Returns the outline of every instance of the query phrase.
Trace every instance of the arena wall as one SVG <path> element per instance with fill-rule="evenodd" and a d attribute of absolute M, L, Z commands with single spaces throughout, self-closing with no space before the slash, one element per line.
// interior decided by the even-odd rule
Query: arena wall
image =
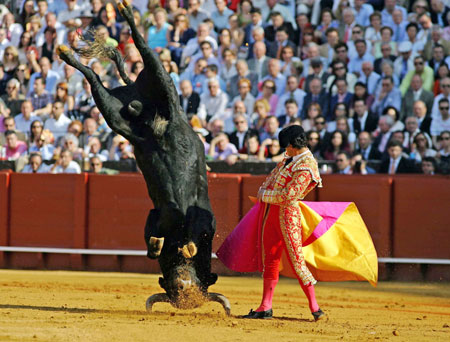
<path fill-rule="evenodd" d="M 143 229 L 148 212 L 153 206 L 141 175 L 134 173 L 111 176 L 83 174 L 79 175 L 19 174 L 0 173 L 0 246 L 144 250 Z M 314 201 L 350 201 L 355 202 L 372 236 L 379 257 L 450 259 L 448 244 L 450 240 L 450 216 L 445 208 L 450 208 L 450 177 L 397 176 L 376 175 L 364 176 L 325 175 L 323 179 L 324 187 L 312 191 L 305 200 Z M 103 270 L 114 271 L 159 272 L 158 263 L 144 257 L 12 252 L 0 252 L 0 267 L 9 268 Z M 253 205 L 247 196 L 255 195 L 265 177 L 246 174 L 221 174 L 211 173 L 208 180 L 212 207 L 216 216 L 217 228 L 212 251 L 216 251 L 226 237 Z M 450 279 L 450 267 L 435 265 L 390 265 L 380 264 L 380 279 L 431 280 Z M 213 260 L 213 268 L 217 273 L 231 274 L 218 260 Z"/>

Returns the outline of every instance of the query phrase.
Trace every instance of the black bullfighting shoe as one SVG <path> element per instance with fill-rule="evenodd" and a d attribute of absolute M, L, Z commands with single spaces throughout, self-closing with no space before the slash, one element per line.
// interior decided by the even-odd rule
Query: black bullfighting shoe
<path fill-rule="evenodd" d="M 271 319 L 273 316 L 273 310 L 271 309 L 264 311 L 258 312 L 254 311 L 251 309 L 249 313 L 249 314 L 242 316 L 242 318 L 249 319 Z"/>
<path fill-rule="evenodd" d="M 319 310 L 315 312 L 312 312 L 313 318 L 314 316 L 314 321 L 317 321 L 321 319 L 325 316 L 325 314 L 319 307 Z"/>

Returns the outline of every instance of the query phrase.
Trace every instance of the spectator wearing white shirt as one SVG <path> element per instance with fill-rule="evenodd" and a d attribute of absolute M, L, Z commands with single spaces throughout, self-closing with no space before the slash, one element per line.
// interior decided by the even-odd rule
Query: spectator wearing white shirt
<path fill-rule="evenodd" d="M 53 173 L 59 174 L 64 173 L 73 173 L 77 174 L 81 173 L 81 169 L 78 163 L 74 161 L 73 160 L 73 153 L 68 150 L 63 150 L 61 153 L 60 157 L 52 167 L 51 166 L 50 172 Z"/>
<path fill-rule="evenodd" d="M 26 133 L 27 135 L 30 130 L 31 123 L 35 120 L 37 120 L 41 121 L 40 117 L 34 114 L 32 104 L 30 100 L 25 100 L 21 105 L 21 113 L 15 117 L 16 129 L 21 132 Z"/>
<path fill-rule="evenodd" d="M 201 120 L 205 120 L 208 122 L 211 117 L 215 115 L 224 113 L 228 103 L 228 95 L 220 89 L 219 81 L 216 79 L 211 79 L 208 83 L 208 92 L 202 94 L 200 98 L 200 106 L 198 111 L 198 115 Z"/>
<path fill-rule="evenodd" d="M 437 146 L 437 140 L 441 133 L 445 131 L 450 131 L 450 120 L 449 105 L 449 101 L 447 98 L 443 98 L 438 102 L 439 108 L 440 116 L 436 118 L 433 118 L 431 124 L 430 131 L 434 145 Z"/>
<path fill-rule="evenodd" d="M 64 113 L 64 104 L 60 101 L 54 101 L 52 108 L 52 117 L 46 120 L 44 127 L 45 129 L 49 129 L 54 135 L 56 140 L 65 134 L 69 125 L 71 121 Z"/>
<path fill-rule="evenodd" d="M 23 168 L 21 172 L 24 173 L 45 173 L 49 172 L 49 167 L 43 163 L 42 157 L 40 153 L 38 152 L 32 152 L 29 157 L 29 161 L 27 165 Z"/>
<path fill-rule="evenodd" d="M 13 14 L 11 13 L 6 13 L 3 18 L 3 24 L 5 28 L 6 32 L 6 36 L 9 40 L 13 46 L 18 46 L 20 41 L 20 38 L 23 32 L 23 28 L 22 27 L 19 23 L 15 23 L 15 19 Z"/>

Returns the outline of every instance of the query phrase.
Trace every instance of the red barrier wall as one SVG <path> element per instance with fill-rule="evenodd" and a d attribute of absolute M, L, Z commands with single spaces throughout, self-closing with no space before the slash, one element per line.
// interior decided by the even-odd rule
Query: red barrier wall
<path fill-rule="evenodd" d="M 396 257 L 439 258 L 450 258 L 449 236 L 450 228 L 450 177 L 439 176 L 427 177 L 422 177 L 419 182 L 416 176 L 396 176 L 394 183 L 394 201 L 393 205 L 395 214 L 393 218 L 394 226 L 394 251 L 393 255 Z"/>
<path fill-rule="evenodd" d="M 213 253 L 217 250 L 223 242 L 225 238 L 229 235 L 239 221 L 241 216 L 241 186 L 242 180 L 248 178 L 237 175 L 229 175 L 222 177 L 216 174 L 211 174 L 208 178 L 208 187 L 211 204 L 216 220 L 216 233 L 213 242 Z"/>
<path fill-rule="evenodd" d="M 0 173 L 0 245 L 4 246 L 8 245 L 9 235 L 9 212 L 8 208 L 9 186 L 9 173 Z M 0 267 L 5 267 L 6 263 L 4 258 L 6 253 L 0 251 Z"/>
<path fill-rule="evenodd" d="M 379 257 L 384 257 L 391 256 L 391 180 L 388 176 L 374 175 L 370 176 L 354 175 L 350 176 L 342 175 L 323 175 L 323 188 L 319 188 L 318 193 L 318 200 L 321 201 L 355 202 L 371 235 Z"/>
<path fill-rule="evenodd" d="M 153 204 L 148 195 L 145 182 L 141 174 L 123 174 L 113 177 L 105 175 L 90 175 L 88 186 L 88 218 L 87 223 L 88 231 L 87 248 L 98 249 L 135 249 L 140 250 L 145 249 L 144 234 L 144 228 L 149 211 L 153 208 Z M 102 256 L 86 256 L 86 268 L 91 269 L 138 271 L 150 271 L 157 272 L 159 268 L 158 263 L 145 258 Z"/>
<path fill-rule="evenodd" d="M 86 189 L 87 175 L 62 174 L 58 175 L 34 174 L 15 174 L 11 175 L 10 192 L 10 231 L 9 242 L 11 246 L 28 246 L 75 248 L 85 248 L 86 234 Z M 17 253 L 12 255 L 10 262 L 13 267 L 43 266 L 49 268 L 58 268 L 70 263 L 75 268 L 81 267 L 81 256 L 75 255 L 71 256 L 65 255 L 50 255 L 44 260 L 43 255 Z"/>

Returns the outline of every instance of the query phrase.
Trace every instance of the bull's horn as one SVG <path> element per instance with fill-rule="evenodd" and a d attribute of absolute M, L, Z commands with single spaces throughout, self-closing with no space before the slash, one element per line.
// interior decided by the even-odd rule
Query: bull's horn
<path fill-rule="evenodd" d="M 229 301 L 224 295 L 217 293 L 208 293 L 207 292 L 206 297 L 208 301 L 216 302 L 220 303 L 223 307 L 227 316 L 230 316 L 231 312 L 231 306 Z"/>
<path fill-rule="evenodd" d="M 146 302 L 146 310 L 151 313 L 153 304 L 159 302 L 166 302 L 164 303 L 170 302 L 170 300 L 166 293 L 157 293 L 159 294 L 155 294 L 149 297 Z"/>

